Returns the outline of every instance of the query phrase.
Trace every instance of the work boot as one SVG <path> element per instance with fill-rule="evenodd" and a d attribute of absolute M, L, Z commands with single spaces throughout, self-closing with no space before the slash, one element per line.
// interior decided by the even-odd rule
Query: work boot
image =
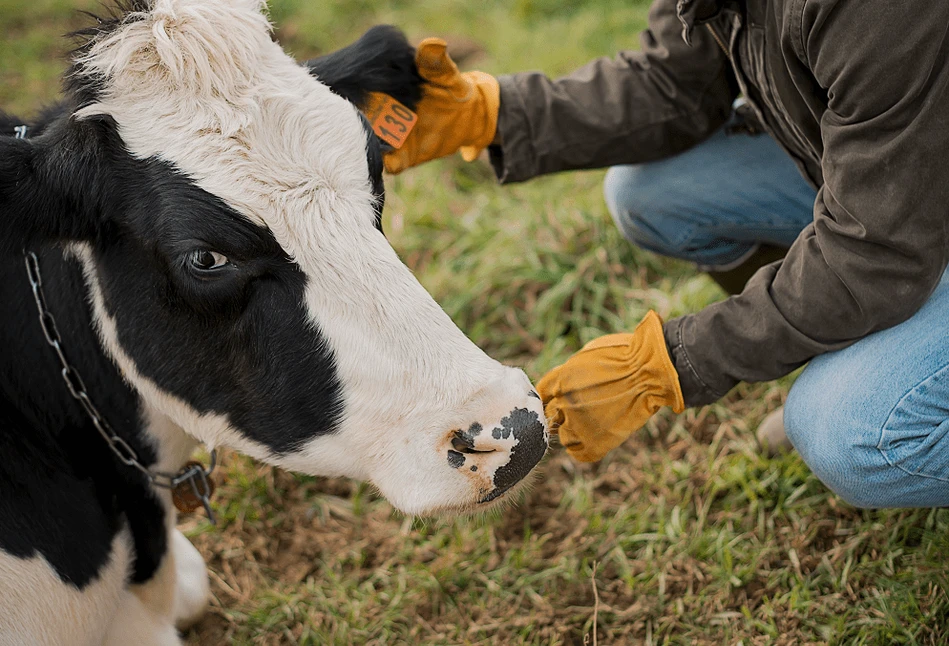
<path fill-rule="evenodd" d="M 766 265 L 784 258 L 788 250 L 783 247 L 762 243 L 745 258 L 738 261 L 735 266 L 721 269 L 715 268 L 699 267 L 704 271 L 729 295 L 736 295 L 742 292 L 747 282 L 757 270 Z"/>
<path fill-rule="evenodd" d="M 793 446 L 786 435 L 784 423 L 784 407 L 782 406 L 766 416 L 757 429 L 756 437 L 763 454 L 772 457 L 793 450 Z"/>

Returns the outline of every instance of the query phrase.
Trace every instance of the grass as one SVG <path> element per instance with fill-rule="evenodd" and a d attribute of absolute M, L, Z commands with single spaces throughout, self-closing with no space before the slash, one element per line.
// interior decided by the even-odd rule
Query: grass
<path fill-rule="evenodd" d="M 947 644 L 949 639 L 945 554 L 949 553 L 949 511 L 859 511 L 827 492 L 795 454 L 766 459 L 757 452 L 752 431 L 786 396 L 790 380 L 775 383 L 740 387 L 721 403 L 675 416 L 664 412 L 599 465 L 577 465 L 555 450 L 539 468 L 536 484 L 514 509 L 485 518 L 432 521 L 403 518 L 366 486 L 348 481 L 301 477 L 227 454 L 216 504 L 221 522 L 214 528 L 197 516 L 181 523 L 210 564 L 214 599 L 210 615 L 185 639 L 190 644 L 592 644 L 595 617 L 599 644 Z M 595 335 L 632 328 L 650 307 L 667 316 L 693 311 L 722 296 L 715 286 L 689 266 L 636 250 L 622 239 L 607 214 L 601 196 L 601 171 L 542 178 L 524 185 L 498 188 L 485 164 L 445 160 L 389 180 L 385 227 L 394 248 L 463 330 L 493 357 L 524 367 L 535 379 Z M 465 46 L 469 64 L 496 74 L 534 68 L 557 74 L 636 43 L 646 10 L 645 2 L 524 0 L 501 2 L 342 0 L 273 0 L 272 13 L 282 43 L 300 59 L 341 46 L 375 23 L 400 24 L 414 40 L 433 33 Z M 0 0 L 0 107 L 24 114 L 55 98 L 66 44 L 57 36 L 81 24 L 72 10 L 95 7 L 92 0 Z"/>

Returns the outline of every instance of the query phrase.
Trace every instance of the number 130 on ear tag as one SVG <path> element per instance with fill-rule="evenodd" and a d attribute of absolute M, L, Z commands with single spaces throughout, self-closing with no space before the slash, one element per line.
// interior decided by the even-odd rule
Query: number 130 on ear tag
<path fill-rule="evenodd" d="M 417 115 L 407 107 L 386 94 L 378 93 L 370 93 L 365 107 L 363 111 L 370 123 L 375 134 L 383 141 L 395 149 L 400 149 L 417 122 Z"/>

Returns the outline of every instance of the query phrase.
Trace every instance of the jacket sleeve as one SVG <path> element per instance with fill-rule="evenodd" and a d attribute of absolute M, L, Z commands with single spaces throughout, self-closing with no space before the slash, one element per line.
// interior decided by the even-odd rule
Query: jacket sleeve
<path fill-rule="evenodd" d="M 949 3 L 881 0 L 805 0 L 799 39 L 788 46 L 826 92 L 828 108 L 821 117 L 823 184 L 814 205 L 814 222 L 800 234 L 784 261 L 761 269 L 741 294 L 691 315 L 667 322 L 665 331 L 688 405 L 706 404 L 723 395 L 739 381 L 761 381 L 781 377 L 818 354 L 840 349 L 876 331 L 896 325 L 914 315 L 934 292 L 949 260 Z"/>
<path fill-rule="evenodd" d="M 613 58 L 601 58 L 560 79 L 552 80 L 538 71 L 499 77 L 501 96 L 498 128 L 502 145 L 490 147 L 492 162 L 501 183 L 522 181 L 541 174 L 567 170 L 604 167 L 617 164 L 645 162 L 670 155 L 693 146 L 715 131 L 728 117 L 737 91 L 729 62 L 706 28 L 693 29 L 691 47 L 683 41 L 681 24 L 675 13 L 676 0 L 656 0 L 649 14 L 649 28 L 641 35 L 641 51 L 626 51 Z"/>

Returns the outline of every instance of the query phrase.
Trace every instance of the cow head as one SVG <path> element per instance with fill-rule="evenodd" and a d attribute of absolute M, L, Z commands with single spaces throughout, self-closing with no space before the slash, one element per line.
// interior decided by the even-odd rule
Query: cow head
<path fill-rule="evenodd" d="M 280 50 L 258 0 L 135 0 L 90 31 L 67 77 L 68 113 L 31 141 L 0 139 L 0 234 L 18 246 L 55 241 L 68 243 L 83 263 L 103 345 L 148 406 L 209 446 L 228 446 L 267 462 L 310 474 L 347 476 L 371 481 L 395 506 L 410 514 L 483 509 L 518 483 L 545 454 L 547 435 L 541 402 L 524 374 L 490 359 L 463 335 L 400 261 L 381 231 L 382 186 L 380 146 L 354 104 L 366 89 L 387 89 L 411 104 L 420 94 L 409 45 L 393 30 L 377 30 L 350 55 L 336 55 L 311 66 L 336 92 Z"/>

